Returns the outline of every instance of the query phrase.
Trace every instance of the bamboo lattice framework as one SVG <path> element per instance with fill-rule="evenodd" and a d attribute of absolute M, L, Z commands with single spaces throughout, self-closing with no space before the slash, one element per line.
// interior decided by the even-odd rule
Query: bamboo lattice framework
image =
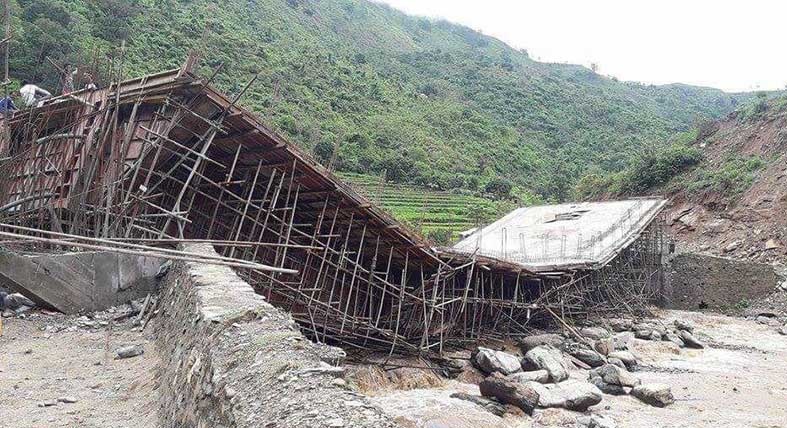
<path fill-rule="evenodd" d="M 503 260 L 439 250 L 367 200 L 295 146 L 273 132 L 237 103 L 253 80 L 231 99 L 210 86 L 213 78 L 201 79 L 186 67 L 119 83 L 95 91 L 81 91 L 49 100 L 38 108 L 22 111 L 2 122 L 6 129 L 0 142 L 0 234 L 6 247 L 40 251 L 82 248 L 132 252 L 189 259 L 197 256 L 176 251 L 178 243 L 197 240 L 214 244 L 223 257 L 205 261 L 231 265 L 271 303 L 287 310 L 313 339 L 357 349 L 397 352 L 442 351 L 445 345 L 481 337 L 526 334 L 534 321 L 554 318 L 560 321 L 597 312 L 642 310 L 657 287 L 661 266 L 661 220 L 654 221 L 633 244 L 602 269 L 535 273 Z"/>

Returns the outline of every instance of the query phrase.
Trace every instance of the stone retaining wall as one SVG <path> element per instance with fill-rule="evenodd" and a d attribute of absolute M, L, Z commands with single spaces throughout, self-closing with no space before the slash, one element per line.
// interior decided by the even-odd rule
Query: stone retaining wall
<path fill-rule="evenodd" d="M 345 370 L 334 365 L 345 356 L 340 349 L 314 344 L 302 335 L 290 316 L 270 305 L 228 267 L 188 262 L 176 262 L 163 282 L 160 296 L 156 343 L 162 360 L 160 368 L 160 418 L 162 427 L 388 427 L 396 426 L 362 395 L 348 390 L 342 377 Z M 192 252 L 216 254 L 209 245 L 189 245 L 183 249 Z"/>
<path fill-rule="evenodd" d="M 669 308 L 690 310 L 705 309 L 736 312 L 746 308 L 748 303 L 764 297 L 775 291 L 781 279 L 773 265 L 692 253 L 681 253 L 673 257 L 665 270 L 666 274 L 664 305 Z"/>

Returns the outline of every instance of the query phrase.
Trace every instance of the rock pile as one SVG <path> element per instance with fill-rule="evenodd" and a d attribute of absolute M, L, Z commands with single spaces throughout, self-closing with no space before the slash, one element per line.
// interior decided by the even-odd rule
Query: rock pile
<path fill-rule="evenodd" d="M 628 332 L 633 333 L 634 338 L 643 340 L 662 341 L 672 342 L 681 348 L 691 348 L 700 349 L 704 348 L 704 344 L 693 335 L 694 327 L 691 322 L 683 320 L 675 320 L 672 326 L 665 326 L 659 322 L 651 321 L 633 322 L 629 320 L 611 320 L 610 324 L 613 330 L 620 334 L 613 336 L 613 340 L 619 335 Z M 615 349 L 622 349 L 616 343 Z"/>
<path fill-rule="evenodd" d="M 608 329 L 597 327 L 585 327 L 578 330 L 582 340 L 573 340 L 558 334 L 542 334 L 525 337 L 517 342 L 521 357 L 513 353 L 481 347 L 473 352 L 470 359 L 471 365 L 485 376 L 479 385 L 482 398 L 465 394 L 461 398 L 475 403 L 498 415 L 512 406 L 532 415 L 535 409 L 560 408 L 582 412 L 602 402 L 604 394 L 615 395 L 630 395 L 649 405 L 663 408 L 675 402 L 669 386 L 658 384 L 642 384 L 641 380 L 629 371 L 638 368 L 638 357 L 630 350 L 634 339 L 669 341 L 681 347 L 701 348 L 705 345 L 694 336 L 694 326 L 688 321 L 678 320 L 669 326 L 650 321 L 610 320 Z M 615 427 L 614 421 L 602 418 L 586 417 L 579 426 L 586 427 Z M 576 376 L 578 369 L 586 369 L 586 380 Z"/>

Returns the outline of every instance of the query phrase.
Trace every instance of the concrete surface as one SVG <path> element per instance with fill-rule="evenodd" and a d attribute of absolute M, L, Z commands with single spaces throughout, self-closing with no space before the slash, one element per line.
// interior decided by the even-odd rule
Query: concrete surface
<path fill-rule="evenodd" d="M 452 250 L 468 253 L 476 252 L 482 255 L 520 264 L 535 271 L 558 269 L 579 265 L 596 265 L 605 263 L 611 258 L 653 220 L 666 201 L 658 199 L 636 199 L 621 201 L 576 203 L 518 208 L 495 222 L 473 233 L 455 245 Z"/>
<path fill-rule="evenodd" d="M 0 285 L 23 294 L 41 306 L 55 309 L 65 313 L 89 312 L 101 310 L 144 296 L 156 289 L 156 275 L 162 262 L 160 259 L 107 252 L 86 252 L 38 255 L 27 255 L 3 251 L 0 254 Z"/>

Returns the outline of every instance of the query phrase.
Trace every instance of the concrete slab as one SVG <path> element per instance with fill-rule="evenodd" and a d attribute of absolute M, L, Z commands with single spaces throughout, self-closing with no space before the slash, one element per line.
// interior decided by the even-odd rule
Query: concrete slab
<path fill-rule="evenodd" d="M 474 232 L 453 247 L 454 251 L 470 254 L 474 253 L 521 265 L 533 271 L 556 270 L 579 266 L 593 267 L 604 264 L 631 242 L 659 213 L 666 201 L 659 199 L 635 199 L 620 201 L 573 203 L 519 208 L 491 224 Z"/>
<path fill-rule="evenodd" d="M 26 255 L 5 251 L 0 253 L 0 284 L 10 289 L 23 294 L 41 306 L 51 308 L 66 313 L 75 313 L 81 311 L 96 311 L 142 297 L 156 288 L 156 276 L 162 261 L 159 259 L 106 252 L 87 252 L 45 255 Z"/>

